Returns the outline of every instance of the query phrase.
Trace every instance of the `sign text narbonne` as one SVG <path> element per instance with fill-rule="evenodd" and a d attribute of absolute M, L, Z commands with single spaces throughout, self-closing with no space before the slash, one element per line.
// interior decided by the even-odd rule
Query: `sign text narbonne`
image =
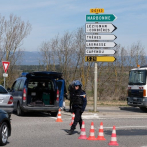
<path fill-rule="evenodd" d="M 102 22 L 103 21 L 108 22 L 116 20 L 117 18 L 115 15 L 111 14 L 99 14 L 97 15 L 86 15 L 86 21 L 98 22 Z"/>

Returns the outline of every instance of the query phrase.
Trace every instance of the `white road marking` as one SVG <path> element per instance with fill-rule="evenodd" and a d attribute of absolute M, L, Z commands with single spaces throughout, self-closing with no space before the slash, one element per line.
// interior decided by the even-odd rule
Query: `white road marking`
<path fill-rule="evenodd" d="M 120 127 L 116 126 L 114 126 L 118 129 L 121 128 L 119 129 L 124 128 L 122 129 L 129 128 L 147 128 L 147 126 L 118 126 Z M 104 127 L 102 128 L 109 129 L 114 127 Z"/>

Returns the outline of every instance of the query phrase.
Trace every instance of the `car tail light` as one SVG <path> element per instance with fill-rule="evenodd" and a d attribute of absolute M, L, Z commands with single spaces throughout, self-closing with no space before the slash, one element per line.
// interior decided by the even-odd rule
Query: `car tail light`
<path fill-rule="evenodd" d="M 59 90 L 57 88 L 57 94 L 56 101 L 59 101 Z"/>
<path fill-rule="evenodd" d="M 13 102 L 13 97 L 11 95 L 10 98 L 8 102 L 8 104 L 12 104 Z"/>
<path fill-rule="evenodd" d="M 23 102 L 26 102 L 26 89 L 23 89 Z"/>
<path fill-rule="evenodd" d="M 146 95 L 146 90 L 144 88 L 143 93 L 144 98 Z"/>

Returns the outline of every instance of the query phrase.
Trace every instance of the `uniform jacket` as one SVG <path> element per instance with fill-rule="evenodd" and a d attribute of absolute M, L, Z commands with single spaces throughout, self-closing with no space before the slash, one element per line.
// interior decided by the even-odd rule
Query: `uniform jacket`
<path fill-rule="evenodd" d="M 77 107 L 81 108 L 81 109 L 83 113 L 85 109 L 87 104 L 87 100 L 85 91 L 84 91 L 80 89 L 78 90 L 73 93 L 73 97 L 76 96 L 80 96 L 80 97 L 83 101 L 83 105 L 82 106 L 80 105 L 72 105 L 73 108 L 77 108 Z"/>

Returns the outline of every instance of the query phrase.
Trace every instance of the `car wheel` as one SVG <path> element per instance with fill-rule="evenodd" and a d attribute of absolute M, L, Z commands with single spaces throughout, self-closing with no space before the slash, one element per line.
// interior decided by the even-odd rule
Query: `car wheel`
<path fill-rule="evenodd" d="M 0 145 L 6 145 L 8 138 L 8 126 L 6 122 L 3 122 L 0 128 Z"/>
<path fill-rule="evenodd" d="M 24 113 L 20 107 L 20 104 L 18 102 L 17 109 L 17 115 L 19 116 L 23 116 L 24 114 Z"/>
<path fill-rule="evenodd" d="M 58 111 L 56 112 L 51 112 L 51 116 L 52 116 L 56 117 L 58 113 Z"/>

